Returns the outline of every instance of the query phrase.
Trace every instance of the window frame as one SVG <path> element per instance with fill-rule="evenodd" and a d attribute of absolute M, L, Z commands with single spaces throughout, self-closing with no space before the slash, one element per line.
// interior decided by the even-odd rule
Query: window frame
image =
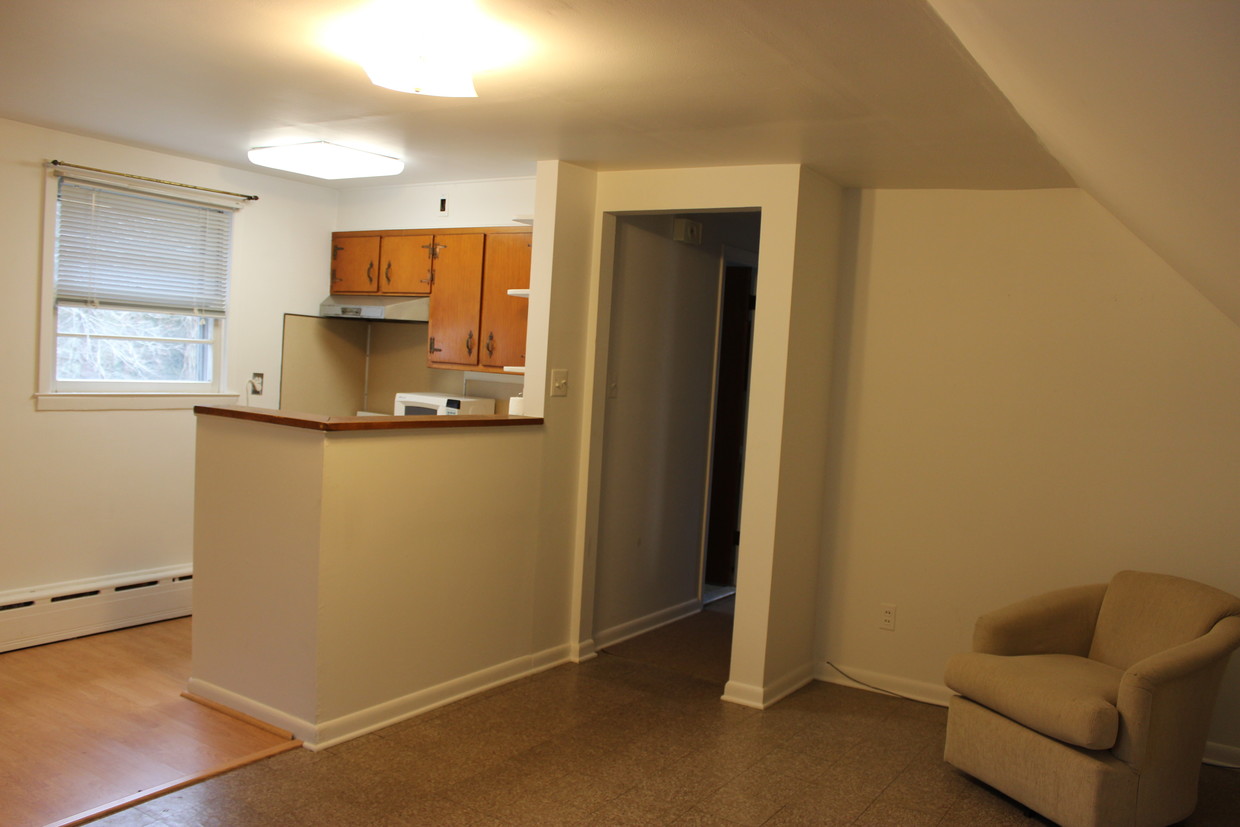
<path fill-rule="evenodd" d="M 202 382 L 130 382 L 106 380 L 57 380 L 57 305 L 56 275 L 58 235 L 59 180 L 63 178 L 176 200 L 207 207 L 237 210 L 241 205 L 232 201 L 199 195 L 187 196 L 173 185 L 143 182 L 139 185 L 123 178 L 102 173 L 80 173 L 48 169 L 44 192 L 42 277 L 39 324 L 39 358 L 37 389 L 34 397 L 36 410 L 162 410 L 191 408 L 195 405 L 236 402 L 241 394 L 225 390 L 227 381 L 226 346 L 229 313 L 212 319 L 213 336 L 209 344 L 212 368 L 212 379 Z"/>

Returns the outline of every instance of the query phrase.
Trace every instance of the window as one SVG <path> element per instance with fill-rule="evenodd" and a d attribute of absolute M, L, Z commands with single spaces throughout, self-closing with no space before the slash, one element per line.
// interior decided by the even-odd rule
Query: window
<path fill-rule="evenodd" d="M 212 393 L 220 391 L 222 342 L 227 301 L 233 208 L 185 199 L 160 192 L 63 175 L 56 180 L 51 315 L 45 321 L 53 332 L 44 338 L 44 390 L 54 393 Z"/>

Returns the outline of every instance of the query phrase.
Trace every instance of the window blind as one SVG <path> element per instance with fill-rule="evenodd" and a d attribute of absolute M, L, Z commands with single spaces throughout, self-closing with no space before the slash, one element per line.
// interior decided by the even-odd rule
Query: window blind
<path fill-rule="evenodd" d="M 226 311 L 232 224 L 232 210 L 62 177 L 58 185 L 56 263 L 56 303 L 223 317 Z"/>

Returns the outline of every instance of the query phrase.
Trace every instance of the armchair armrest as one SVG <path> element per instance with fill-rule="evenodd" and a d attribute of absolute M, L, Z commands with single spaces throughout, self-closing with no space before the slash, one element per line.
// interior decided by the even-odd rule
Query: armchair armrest
<path fill-rule="evenodd" d="M 973 639 L 973 651 L 999 655 L 1056 654 L 1088 655 L 1101 604 L 1107 588 L 1106 583 L 1061 589 L 1026 599 L 983 615 L 976 622 Z"/>
<path fill-rule="evenodd" d="M 1152 691 L 1159 685 L 1181 678 L 1208 666 L 1217 660 L 1226 661 L 1227 656 L 1240 645 L 1240 616 L 1230 616 L 1222 619 L 1206 634 L 1180 645 L 1148 657 L 1132 665 L 1125 673 L 1121 687 L 1127 685 L 1147 691 Z"/>
<path fill-rule="evenodd" d="M 1152 762 L 1167 763 L 1181 761 L 1199 762 L 1212 717 L 1219 684 L 1230 653 L 1240 647 L 1240 615 L 1222 618 L 1206 635 L 1143 659 L 1129 668 L 1121 680 L 1117 703 L 1120 719 L 1119 737 L 1114 751 L 1116 756 L 1140 770 L 1148 768 Z"/>

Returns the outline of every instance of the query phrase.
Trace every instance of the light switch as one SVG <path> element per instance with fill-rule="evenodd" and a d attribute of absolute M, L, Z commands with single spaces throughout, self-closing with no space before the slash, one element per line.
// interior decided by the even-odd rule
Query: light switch
<path fill-rule="evenodd" d="M 551 384 L 550 397 L 566 397 L 568 394 L 568 369 L 553 369 L 551 372 Z"/>

